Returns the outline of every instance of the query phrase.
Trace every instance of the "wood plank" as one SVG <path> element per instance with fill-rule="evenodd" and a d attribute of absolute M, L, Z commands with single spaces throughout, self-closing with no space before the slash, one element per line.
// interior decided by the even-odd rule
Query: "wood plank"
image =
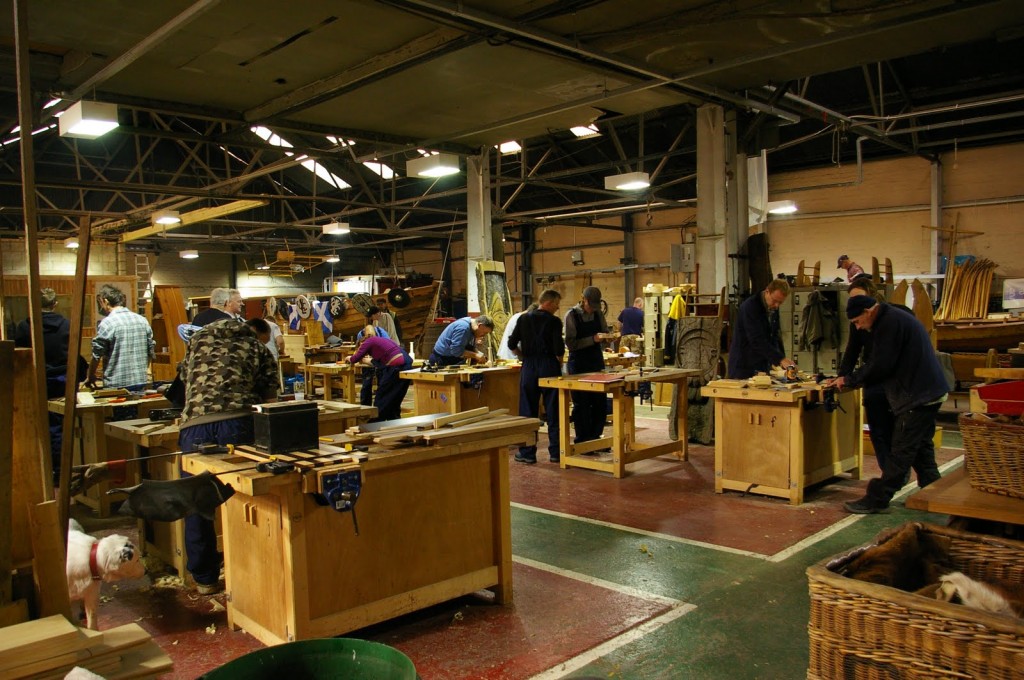
<path fill-rule="evenodd" d="M 14 341 L 0 341 L 0 607 L 12 601 L 12 590 L 11 575 L 13 566 L 12 549 L 12 527 L 11 506 L 13 495 L 13 446 L 14 376 Z"/>
<path fill-rule="evenodd" d="M 507 415 L 509 412 L 509 408 L 502 408 L 493 410 L 486 414 L 468 417 L 455 422 L 449 423 L 447 427 L 459 427 L 482 421 L 487 421 Z M 434 429 L 437 429 L 436 424 Z"/>
<path fill-rule="evenodd" d="M 70 652 L 76 652 L 87 647 L 89 639 L 65 617 L 60 615 L 52 615 L 43 618 L 6 627 L 0 637 L 0 674 L 6 675 L 8 670 L 30 663 Z"/>
<path fill-rule="evenodd" d="M 13 406 L 13 499 L 9 506 L 12 520 L 11 550 L 14 567 L 27 566 L 33 560 L 29 508 L 45 500 L 43 492 L 43 473 L 34 438 L 37 418 L 47 419 L 47 413 L 37 414 L 34 400 L 15 399 Z M 31 349 L 17 348 L 14 352 L 14 394 L 21 394 L 33 389 L 34 379 L 31 360 Z"/>
<path fill-rule="evenodd" d="M 433 421 L 432 426 L 435 429 L 442 427 L 451 423 L 457 423 L 462 420 L 478 416 L 485 415 L 491 410 L 486 406 L 467 411 L 443 416 Z"/>
<path fill-rule="evenodd" d="M 978 490 L 971 487 L 964 468 L 961 467 L 925 488 L 919 490 L 907 497 L 905 503 L 907 508 L 970 518 L 1024 525 L 1024 499 L 1010 497 Z"/>
<path fill-rule="evenodd" d="M 139 647 L 126 652 L 122 657 L 120 670 L 106 675 L 106 680 L 127 680 L 134 678 L 154 677 L 169 672 L 173 667 L 172 659 L 165 653 L 154 640 Z"/>
<path fill-rule="evenodd" d="M 981 378 L 988 378 L 1014 380 L 1024 379 L 1024 368 L 982 368 L 974 368 L 974 376 Z"/>
<path fill-rule="evenodd" d="M 28 601 L 24 599 L 20 599 L 0 606 L 0 628 L 3 628 L 27 621 L 29 617 L 28 605 Z"/>
<path fill-rule="evenodd" d="M 70 621 L 72 617 L 65 567 L 66 561 L 65 528 L 60 525 L 58 505 L 57 501 L 47 501 L 30 507 L 31 538 L 33 554 L 33 578 L 36 589 L 36 599 L 38 611 L 42 616 L 63 615 Z"/>

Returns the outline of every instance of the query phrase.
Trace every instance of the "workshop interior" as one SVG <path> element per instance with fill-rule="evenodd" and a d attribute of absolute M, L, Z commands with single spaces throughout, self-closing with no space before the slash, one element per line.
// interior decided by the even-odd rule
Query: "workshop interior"
<path fill-rule="evenodd" d="M 558 678 L 1021 678 L 1024 670 L 1024 162 L 1024 3 L 1008 0 L 531 1 L 361 0 L 103 2 L 9 0 L 0 11 L 0 518 L 0 678 L 342 678 L 554 680 Z"/>

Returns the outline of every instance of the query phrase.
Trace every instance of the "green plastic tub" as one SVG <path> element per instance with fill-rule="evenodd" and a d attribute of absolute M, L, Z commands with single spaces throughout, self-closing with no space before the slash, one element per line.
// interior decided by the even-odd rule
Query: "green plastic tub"
<path fill-rule="evenodd" d="M 384 644 L 349 638 L 332 638 L 299 641 L 278 645 L 246 654 L 202 676 L 206 680 L 232 680 L 236 679 L 257 680 L 278 680 L 282 678 L 300 678 L 307 680 L 417 680 L 418 676 L 410 659 L 400 651 Z"/>

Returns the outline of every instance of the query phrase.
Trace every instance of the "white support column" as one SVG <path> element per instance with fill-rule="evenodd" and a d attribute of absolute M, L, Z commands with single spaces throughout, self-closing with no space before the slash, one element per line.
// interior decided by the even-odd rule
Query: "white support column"
<path fill-rule="evenodd" d="M 485 148 L 481 155 L 467 157 L 467 197 L 466 266 L 467 304 L 469 313 L 474 314 L 481 312 L 480 299 L 476 273 L 478 262 L 493 260 L 495 251 L 492 230 L 488 149 Z"/>
<path fill-rule="evenodd" d="M 730 252 L 736 252 L 739 242 L 736 212 L 737 191 L 735 177 L 735 118 L 733 114 L 727 115 L 720 105 L 703 105 L 697 111 L 697 186 L 698 190 L 697 213 L 697 241 L 696 256 L 699 267 L 698 285 L 701 293 L 715 293 L 730 284 L 732 270 L 728 256 Z"/>
<path fill-rule="evenodd" d="M 942 184 L 943 180 L 942 165 L 936 161 L 932 161 L 931 166 L 930 190 L 931 188 L 930 215 L 931 225 L 942 229 L 942 216 L 943 212 L 942 197 Z M 930 258 L 933 272 L 937 273 L 941 270 L 942 247 L 944 240 L 940 231 L 936 230 L 929 230 L 930 242 Z"/>

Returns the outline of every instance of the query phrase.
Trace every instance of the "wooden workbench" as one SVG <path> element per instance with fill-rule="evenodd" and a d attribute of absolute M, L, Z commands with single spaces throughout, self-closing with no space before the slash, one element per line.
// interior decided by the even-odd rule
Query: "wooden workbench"
<path fill-rule="evenodd" d="M 715 398 L 715 471 L 716 493 L 731 490 L 788 498 L 792 505 L 802 504 L 805 487 L 848 472 L 858 480 L 862 472 L 861 399 L 860 390 L 845 391 L 836 395 L 843 410 L 828 412 L 819 401 L 820 391 L 810 388 L 759 388 L 740 386 L 741 381 L 719 380 L 702 387 L 702 395 Z"/>
<path fill-rule="evenodd" d="M 104 430 L 106 438 L 126 443 L 132 450 L 128 458 L 142 458 L 178 452 L 179 425 L 169 422 L 153 423 L 148 418 L 105 423 Z M 184 521 L 166 522 L 154 522 L 139 520 L 139 541 L 143 548 L 143 553 L 154 555 L 173 568 L 183 579 L 186 575 L 186 561 L 184 539 Z M 377 408 L 341 402 L 325 402 L 318 400 L 318 430 L 321 436 L 337 434 L 352 426 L 368 421 L 377 415 Z M 139 462 L 137 472 L 142 479 L 173 480 L 180 478 L 179 456 L 167 455 L 159 458 L 149 458 Z"/>
<path fill-rule="evenodd" d="M 356 380 L 357 367 L 347 361 L 334 363 L 306 363 L 303 367 L 305 374 L 305 387 L 306 393 L 311 399 L 316 393 L 316 381 L 317 377 L 323 388 L 323 399 L 329 401 L 333 399 L 337 391 L 341 400 L 350 403 L 359 403 L 359 393 Z"/>
<path fill-rule="evenodd" d="M 220 478 L 237 490 L 222 508 L 228 624 L 242 628 L 266 644 L 335 636 L 486 588 L 493 591 L 498 604 L 512 601 L 512 562 L 508 460 L 508 446 L 535 441 L 539 421 L 520 418 L 521 424 L 493 428 L 459 444 L 411 446 L 393 450 L 373 444 L 362 467 L 362 492 L 355 507 L 360 533 L 355 534 L 352 512 L 340 512 L 318 503 L 309 490 L 309 478 L 318 473 L 294 471 L 275 476 L 241 468 L 252 468 L 254 461 L 238 456 L 185 455 L 182 459 L 187 472 L 225 472 Z"/>
<path fill-rule="evenodd" d="M 639 370 L 622 371 L 617 373 L 590 373 L 539 379 L 539 386 L 559 389 L 560 447 L 561 451 L 560 468 L 579 467 L 609 472 L 616 478 L 624 477 L 627 464 L 661 455 L 672 454 L 685 461 L 688 454 L 687 431 L 687 399 L 680 399 L 677 417 L 679 441 L 656 444 L 638 443 L 636 439 L 634 396 L 638 383 L 645 380 L 654 383 L 678 384 L 685 391 L 687 378 L 700 375 L 700 370 L 673 368 L 647 368 L 641 374 Z M 610 395 L 612 399 L 612 436 L 575 444 L 570 426 L 571 394 L 573 390 L 595 392 Z M 604 448 L 610 448 L 610 453 L 593 456 L 584 455 Z M 600 376 L 614 376 L 614 380 L 594 382 Z"/>
<path fill-rule="evenodd" d="M 1024 525 L 1024 499 L 1001 495 L 978 490 L 970 485 L 964 468 L 960 467 L 937 481 L 907 497 L 905 503 L 907 508 L 945 514 L 956 517 L 976 519 L 1020 525 Z"/>
<path fill-rule="evenodd" d="M 421 368 L 401 372 L 400 377 L 411 381 L 415 405 L 415 416 L 441 412 L 457 413 L 485 406 L 493 410 L 506 408 L 510 414 L 519 414 L 519 386 L 521 366 L 517 363 L 487 368 L 453 367 L 432 372 L 423 372 Z M 482 380 L 476 387 L 473 382 L 478 377 Z"/>
<path fill-rule="evenodd" d="M 114 417 L 115 407 L 136 407 L 138 417 L 146 417 L 152 409 L 170 408 L 171 404 L 160 394 L 144 399 L 131 399 L 120 402 L 109 400 L 99 400 L 91 404 L 76 404 L 75 412 L 73 465 L 91 464 L 133 457 L 131 446 L 115 440 L 108 440 L 104 432 L 104 424 Z M 95 511 L 100 518 L 109 516 L 111 503 L 119 499 L 105 495 L 110 486 L 107 481 L 93 486 L 75 499 Z M 65 410 L 64 398 L 48 400 L 48 412 L 64 415 Z M 137 482 L 137 476 L 131 476 L 126 486 Z"/>

